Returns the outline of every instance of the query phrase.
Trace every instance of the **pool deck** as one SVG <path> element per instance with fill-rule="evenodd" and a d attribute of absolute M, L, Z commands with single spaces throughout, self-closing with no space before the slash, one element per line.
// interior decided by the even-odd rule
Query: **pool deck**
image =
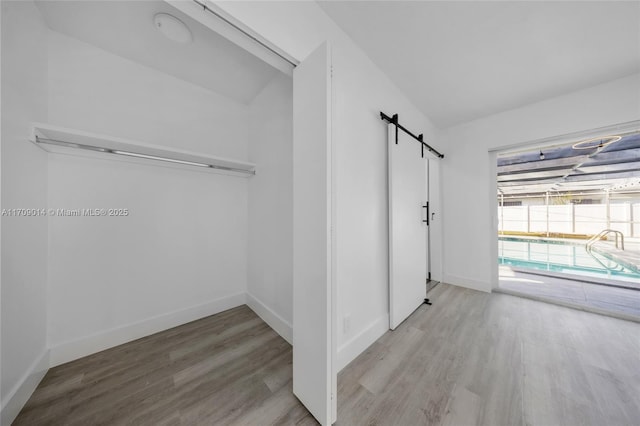
<path fill-rule="evenodd" d="M 592 246 L 592 250 L 605 256 L 615 261 L 633 271 L 640 274 L 640 250 L 633 248 L 629 248 L 627 243 L 624 250 L 615 247 L 615 245 L 611 242 L 598 242 Z"/>
<path fill-rule="evenodd" d="M 540 241 L 550 241 L 568 243 L 575 245 L 580 245 L 585 246 L 588 241 L 583 239 L 561 238 L 548 237 L 526 236 L 527 235 L 519 236 L 503 235 L 499 235 L 499 239 L 506 239 L 525 240 L 533 242 Z M 636 237 L 625 237 L 625 246 L 626 250 L 635 251 L 640 251 L 640 238 Z M 605 242 L 608 240 L 603 240 L 601 241 Z M 613 241 L 610 242 L 613 244 Z"/>
<path fill-rule="evenodd" d="M 585 282 L 527 273 L 513 270 L 507 266 L 500 266 L 499 288 L 514 293 L 541 299 L 555 300 L 579 307 L 591 308 L 596 311 L 603 313 L 622 314 L 623 317 L 640 321 L 640 290 L 613 287 Z"/>

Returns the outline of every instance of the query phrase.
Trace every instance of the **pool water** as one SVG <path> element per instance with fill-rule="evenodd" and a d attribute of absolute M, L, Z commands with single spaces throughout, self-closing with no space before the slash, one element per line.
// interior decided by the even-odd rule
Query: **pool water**
<path fill-rule="evenodd" d="M 499 237 L 499 264 L 543 271 L 566 273 L 597 278 L 602 278 L 640 283 L 640 274 L 621 265 L 614 261 L 596 253 L 593 254 L 608 268 L 603 267 L 594 257 L 585 250 L 585 241 L 572 241 L 518 238 L 514 237 Z"/>

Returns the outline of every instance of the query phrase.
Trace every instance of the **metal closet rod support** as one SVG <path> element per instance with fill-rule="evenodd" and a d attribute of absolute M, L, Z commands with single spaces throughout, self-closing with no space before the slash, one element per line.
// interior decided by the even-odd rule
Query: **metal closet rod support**
<path fill-rule="evenodd" d="M 394 114 L 391 118 L 382 111 L 380 113 L 380 118 L 396 126 L 396 128 L 401 130 L 422 144 L 423 151 L 425 147 L 431 152 L 440 158 L 444 158 L 444 154 L 441 153 L 423 141 L 423 135 L 421 134 L 418 136 L 413 133 L 400 124 L 398 120 L 398 114 Z"/>
<path fill-rule="evenodd" d="M 123 156 L 169 162 L 169 163 L 186 165 L 228 171 L 255 175 L 255 171 L 211 164 L 185 160 L 176 159 L 148 154 L 139 153 L 131 151 L 105 148 L 92 145 L 47 138 L 36 136 L 35 139 L 36 143 L 41 144 L 47 144 L 80 149 L 90 151 Z"/>

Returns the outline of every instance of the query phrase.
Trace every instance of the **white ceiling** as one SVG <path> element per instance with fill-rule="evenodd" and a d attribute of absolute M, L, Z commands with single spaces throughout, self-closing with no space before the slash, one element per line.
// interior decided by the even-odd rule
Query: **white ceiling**
<path fill-rule="evenodd" d="M 246 104 L 258 94 L 278 72 L 270 66 L 206 27 L 178 11 L 163 1 L 38 1 L 37 5 L 49 27 L 53 30 L 73 37 L 125 58 L 211 90 Z M 153 17 L 158 12 L 170 13 L 184 22 L 192 32 L 193 42 L 186 44 L 179 44 L 164 37 L 154 26 Z"/>
<path fill-rule="evenodd" d="M 622 77 L 640 71 L 640 2 L 559 2 L 515 1 L 511 2 L 403 1 L 321 1 L 320 6 L 341 27 L 424 113 L 439 127 L 447 127 Z"/>

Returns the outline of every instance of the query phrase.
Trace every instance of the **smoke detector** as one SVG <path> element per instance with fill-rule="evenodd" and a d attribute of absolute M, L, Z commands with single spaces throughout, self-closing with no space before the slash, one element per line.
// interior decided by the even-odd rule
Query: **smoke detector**
<path fill-rule="evenodd" d="M 192 42 L 192 34 L 187 25 L 177 18 L 167 13 L 159 13 L 154 16 L 154 25 L 165 37 L 175 42 L 184 44 Z"/>

